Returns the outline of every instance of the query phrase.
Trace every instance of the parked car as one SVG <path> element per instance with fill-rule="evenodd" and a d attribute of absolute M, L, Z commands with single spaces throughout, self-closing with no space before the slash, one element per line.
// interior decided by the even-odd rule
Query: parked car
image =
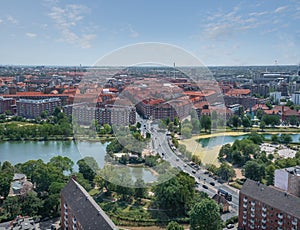
<path fill-rule="evenodd" d="M 227 229 L 231 229 L 235 227 L 234 226 L 233 224 L 229 224 L 225 227 L 227 227 Z"/>
<path fill-rule="evenodd" d="M 215 186 L 215 183 L 214 182 L 210 182 L 210 185 Z"/>
<path fill-rule="evenodd" d="M 208 189 L 208 186 L 204 184 L 201 186 L 205 189 Z"/>

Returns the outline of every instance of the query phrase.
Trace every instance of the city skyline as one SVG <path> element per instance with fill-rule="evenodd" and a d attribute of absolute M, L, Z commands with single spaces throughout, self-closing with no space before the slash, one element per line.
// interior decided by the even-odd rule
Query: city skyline
<path fill-rule="evenodd" d="M 37 1 L 31 0 L 26 2 L 12 1 L 4 1 L 0 11 L 0 30 L 2 35 L 0 38 L 2 54 L 0 58 L 0 65 L 93 65 L 99 58 L 116 49 L 136 43 L 149 42 L 157 42 L 168 43 L 182 48 L 198 57 L 204 65 L 212 66 L 261 65 L 272 65 L 299 64 L 299 44 L 300 30 L 296 28 L 300 18 L 300 3 L 296 1 L 249 1 L 226 1 L 226 3 L 215 1 L 192 1 L 188 3 L 179 1 L 108 1 L 58 1 L 52 0 Z"/>

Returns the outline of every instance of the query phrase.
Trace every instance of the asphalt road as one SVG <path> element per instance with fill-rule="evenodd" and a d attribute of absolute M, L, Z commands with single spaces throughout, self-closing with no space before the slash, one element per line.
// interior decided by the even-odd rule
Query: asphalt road
<path fill-rule="evenodd" d="M 151 133 L 152 141 L 150 145 L 151 149 L 157 152 L 162 158 L 170 163 L 174 167 L 180 169 L 185 172 L 194 177 L 197 183 L 197 190 L 202 191 L 206 193 L 212 198 L 217 192 L 220 187 L 232 195 L 232 201 L 230 202 L 231 208 L 230 212 L 226 214 L 222 215 L 222 219 L 225 220 L 238 215 L 238 207 L 239 199 L 238 190 L 231 187 L 226 184 L 220 183 L 208 174 L 204 168 L 201 168 L 197 170 L 193 167 L 181 157 L 177 154 L 176 150 L 172 150 L 169 144 L 169 138 L 166 132 L 162 132 L 158 131 L 158 127 L 154 125 L 151 125 L 149 120 L 138 119 L 142 125 L 141 129 L 150 133 Z M 214 186 L 210 184 L 214 182 Z M 203 185 L 206 185 L 204 189 Z"/>

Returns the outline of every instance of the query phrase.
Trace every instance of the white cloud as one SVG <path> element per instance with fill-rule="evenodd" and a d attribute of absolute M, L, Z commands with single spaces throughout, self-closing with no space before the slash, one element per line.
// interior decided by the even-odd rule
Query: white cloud
<path fill-rule="evenodd" d="M 1 20 L 0 18 L 0 25 L 3 21 L 2 18 Z"/>
<path fill-rule="evenodd" d="M 84 14 L 88 13 L 90 10 L 84 5 L 71 4 L 64 7 L 66 8 L 62 8 L 57 6 L 52 7 L 49 15 L 53 20 L 56 27 L 60 30 L 62 37 L 58 40 L 72 44 L 76 44 L 82 48 L 91 48 L 91 41 L 96 38 L 96 34 L 79 34 L 79 32 L 73 32 L 78 30 L 79 25 L 84 18 Z"/>
<path fill-rule="evenodd" d="M 260 12 L 253 12 L 248 15 L 251 16 L 257 16 L 255 17 L 262 16 L 268 14 L 268 12 L 267 11 L 264 11 Z"/>
<path fill-rule="evenodd" d="M 139 33 L 135 30 L 133 28 L 130 24 L 128 29 L 130 33 L 130 35 L 129 36 L 133 38 L 135 38 L 139 36 Z"/>
<path fill-rule="evenodd" d="M 261 12 L 257 13 L 253 12 L 247 16 L 244 14 L 238 12 L 240 11 L 239 7 L 235 7 L 229 12 L 217 12 L 207 17 L 210 23 L 204 22 L 203 25 L 204 25 L 203 36 L 209 39 L 218 40 L 222 39 L 229 37 L 238 32 L 253 29 L 257 27 L 262 23 L 257 20 L 257 14 L 263 15 Z"/>
<path fill-rule="evenodd" d="M 35 38 L 37 35 L 38 34 L 27 32 L 29 33 L 24 34 L 28 37 L 31 38 Z"/>
<path fill-rule="evenodd" d="M 13 24 L 18 24 L 18 22 L 13 16 L 9 15 L 7 17 L 7 21 Z"/>
<path fill-rule="evenodd" d="M 281 6 L 279 7 L 274 10 L 274 13 L 280 13 L 284 11 L 289 7 L 287 6 Z"/>

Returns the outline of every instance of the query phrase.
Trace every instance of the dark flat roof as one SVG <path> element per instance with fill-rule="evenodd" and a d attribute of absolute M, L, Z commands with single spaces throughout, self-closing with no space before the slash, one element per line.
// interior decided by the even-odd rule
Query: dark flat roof
<path fill-rule="evenodd" d="M 78 221 L 84 229 L 94 229 L 109 230 L 113 230 L 118 229 L 111 220 L 94 200 L 87 192 L 83 187 L 72 178 L 64 188 L 61 193 L 61 194 L 68 206 L 72 211 Z"/>
<path fill-rule="evenodd" d="M 242 188 L 240 192 L 246 196 L 248 196 L 260 201 L 264 203 L 269 206 L 270 206 L 297 218 L 300 219 L 300 198 L 296 196 L 287 193 L 274 187 L 268 186 L 265 185 L 254 181 L 249 179 L 247 179 Z"/>

